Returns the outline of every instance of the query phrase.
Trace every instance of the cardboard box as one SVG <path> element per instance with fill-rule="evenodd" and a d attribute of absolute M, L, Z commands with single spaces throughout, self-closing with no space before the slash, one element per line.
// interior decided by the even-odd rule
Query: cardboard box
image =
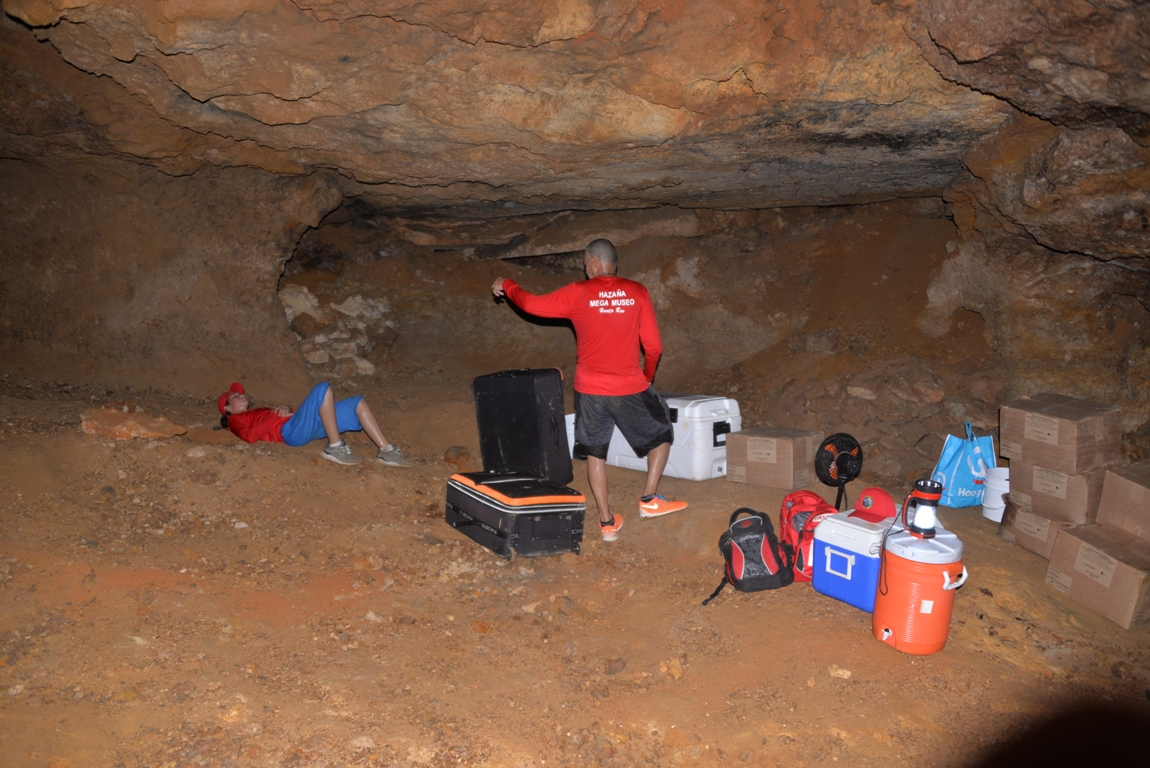
<path fill-rule="evenodd" d="M 1021 461 L 1068 474 L 1080 474 L 1117 462 L 1120 458 L 1121 426 L 1122 415 L 1119 407 L 1044 392 L 1031 398 L 1022 398 L 1002 406 L 1000 410 L 1000 455 L 1013 461 Z"/>
<path fill-rule="evenodd" d="M 1128 533 L 1104 526 L 1094 526 L 1058 531 L 1045 581 L 1057 590 L 1128 629 L 1150 621 L 1150 541 L 1135 537 Z"/>
<path fill-rule="evenodd" d="M 1057 531 L 1075 527 L 1072 523 L 1050 519 L 1034 514 L 1027 509 L 1007 500 L 998 533 L 1001 538 L 1028 551 L 1038 554 L 1045 559 L 1049 560 L 1054 547 Z"/>
<path fill-rule="evenodd" d="M 1098 523 L 1121 530 L 1143 539 L 1150 539 L 1150 459 L 1134 464 L 1110 468 L 1106 472 L 1097 518 Z"/>
<path fill-rule="evenodd" d="M 824 436 L 822 432 L 768 427 L 756 427 L 727 435 L 727 478 L 731 481 L 787 490 L 809 487 L 817 481 L 814 471 L 814 456 Z"/>
<path fill-rule="evenodd" d="M 1009 499 L 1015 504 L 1043 517 L 1079 525 L 1095 522 L 1107 469 L 1096 469 L 1084 474 L 1069 474 L 1042 466 L 1015 461 L 1011 463 Z"/>

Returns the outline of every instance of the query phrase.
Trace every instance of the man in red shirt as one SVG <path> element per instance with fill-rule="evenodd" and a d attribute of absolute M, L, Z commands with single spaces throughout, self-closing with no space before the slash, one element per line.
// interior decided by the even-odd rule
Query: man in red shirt
<path fill-rule="evenodd" d="M 335 402 L 329 383 L 325 382 L 316 385 L 295 412 L 285 406 L 257 408 L 245 392 L 243 385 L 236 381 L 218 399 L 218 409 L 222 416 L 221 424 L 243 440 L 250 443 L 260 441 L 281 442 L 297 447 L 326 436 L 328 443 L 322 454 L 324 458 L 343 465 L 353 465 L 361 462 L 342 439 L 340 433 L 346 431 L 365 431 L 378 448 L 377 460 L 390 466 L 409 467 L 414 463 L 404 456 L 398 447 L 390 443 L 381 430 L 368 404 L 360 395 Z"/>
<path fill-rule="evenodd" d="M 617 255 L 612 242 L 599 238 L 588 245 L 584 253 L 585 279 L 540 297 L 523 290 L 511 279 L 496 278 L 491 290 L 497 298 L 504 296 L 525 312 L 541 317 L 570 319 L 577 336 L 577 361 L 574 385 L 576 417 L 574 455 L 587 461 L 589 483 L 599 511 L 603 541 L 615 541 L 622 524 L 622 516 L 609 511 L 606 465 L 608 446 L 616 425 L 638 457 L 648 456 L 648 469 L 644 495 L 639 502 L 640 518 L 656 517 L 686 508 L 687 502 L 669 501 L 656 492 L 674 439 L 668 408 L 651 385 L 663 349 L 649 293 L 642 284 L 617 276 Z"/>

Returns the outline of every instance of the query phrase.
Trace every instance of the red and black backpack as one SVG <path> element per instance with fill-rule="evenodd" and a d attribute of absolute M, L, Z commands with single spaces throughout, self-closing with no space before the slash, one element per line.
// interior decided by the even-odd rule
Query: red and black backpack
<path fill-rule="evenodd" d="M 766 515 L 747 508 L 740 508 L 731 515 L 729 527 L 719 538 L 718 546 L 725 560 L 724 576 L 718 587 L 702 604 L 707 606 L 729 582 L 737 591 L 748 592 L 776 589 L 789 585 L 794 581 L 793 558 L 792 551 L 785 545 L 781 545 L 775 534 L 770 518 Z"/>
<path fill-rule="evenodd" d="M 824 519 L 839 512 L 820 496 L 812 491 L 800 490 L 789 494 L 784 498 L 780 512 L 780 530 L 783 544 L 791 547 L 794 553 L 794 572 L 795 582 L 811 582 L 813 577 L 814 541 L 814 530 Z"/>

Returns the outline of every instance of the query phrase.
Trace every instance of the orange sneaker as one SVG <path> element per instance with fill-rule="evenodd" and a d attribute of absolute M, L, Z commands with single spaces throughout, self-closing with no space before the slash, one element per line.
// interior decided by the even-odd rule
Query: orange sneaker
<path fill-rule="evenodd" d="M 608 542 L 612 542 L 618 540 L 618 532 L 621 528 L 623 524 L 623 519 L 621 515 L 614 515 L 613 519 L 611 523 L 604 523 L 600 522 L 600 527 L 603 541 Z"/>
<path fill-rule="evenodd" d="M 653 495 L 642 497 L 639 501 L 640 518 L 648 518 L 661 516 L 682 510 L 689 506 L 687 502 L 679 501 L 670 501 L 658 493 Z"/>

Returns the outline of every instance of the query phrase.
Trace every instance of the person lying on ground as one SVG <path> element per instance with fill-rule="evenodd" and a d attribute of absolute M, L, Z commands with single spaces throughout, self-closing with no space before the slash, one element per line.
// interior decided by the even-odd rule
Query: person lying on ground
<path fill-rule="evenodd" d="M 354 465 L 361 462 L 341 438 L 341 432 L 363 430 L 378 448 L 377 460 L 389 466 L 410 467 L 414 462 L 403 456 L 399 447 L 391 443 L 382 432 L 370 408 L 362 396 L 356 396 L 336 402 L 329 383 L 325 382 L 316 385 L 294 412 L 286 406 L 256 408 L 241 384 L 237 382 L 218 398 L 221 424 L 242 440 L 252 444 L 258 441 L 282 442 L 295 448 L 326 436 L 328 443 L 322 452 L 322 457 L 342 465 Z"/>
<path fill-rule="evenodd" d="M 610 440 L 616 425 L 638 457 L 647 457 L 648 468 L 644 494 L 638 501 L 640 518 L 658 517 L 687 508 L 687 502 L 668 500 L 657 492 L 674 437 L 667 404 L 651 385 L 663 350 L 650 295 L 643 284 L 617 276 L 618 260 L 615 246 L 607 239 L 596 239 L 584 249 L 585 279 L 541 296 L 529 293 L 512 280 L 498 277 L 490 288 L 497 299 L 505 297 L 525 312 L 540 317 L 570 319 L 576 331 L 575 412 L 574 458 L 586 459 L 589 483 L 600 515 L 602 540 L 616 541 L 624 519 L 609 508 L 606 462 Z"/>

